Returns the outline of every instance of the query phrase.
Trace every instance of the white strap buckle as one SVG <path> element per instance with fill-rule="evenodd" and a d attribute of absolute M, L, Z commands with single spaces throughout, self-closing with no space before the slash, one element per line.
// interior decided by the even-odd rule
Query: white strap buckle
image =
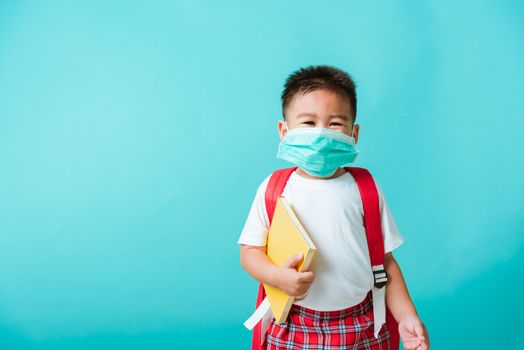
<path fill-rule="evenodd" d="M 374 286 L 379 289 L 384 287 L 388 281 L 388 277 L 383 265 L 375 265 L 377 266 L 372 266 L 372 269 L 374 277 Z"/>

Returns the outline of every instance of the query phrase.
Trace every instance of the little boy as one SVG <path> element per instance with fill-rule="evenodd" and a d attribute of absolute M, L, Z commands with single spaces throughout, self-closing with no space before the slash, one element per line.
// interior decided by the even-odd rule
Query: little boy
<path fill-rule="evenodd" d="M 343 168 L 353 162 L 358 153 L 355 145 L 358 141 L 359 125 L 355 124 L 357 104 L 354 82 L 348 74 L 332 66 L 310 66 L 296 71 L 287 78 L 282 95 L 283 120 L 278 121 L 278 130 L 281 140 L 277 156 L 296 165 L 297 169 L 291 174 L 282 194 L 290 203 L 301 222 L 319 250 L 308 272 L 297 272 L 296 268 L 303 256 L 293 256 L 281 266 L 274 265 L 266 254 L 267 233 L 270 227 L 264 197 L 270 176 L 266 177 L 259 187 L 238 242 L 241 246 L 240 261 L 244 269 L 259 282 L 274 286 L 296 298 L 286 322 L 278 325 L 273 318 L 268 330 L 265 346 L 270 349 L 389 349 L 389 331 L 385 323 L 375 337 L 371 291 L 374 281 L 363 222 L 363 206 L 355 179 Z M 429 349 L 428 334 L 412 302 L 399 266 L 391 252 L 404 243 L 379 185 L 377 183 L 385 253 L 384 267 L 388 276 L 385 303 L 398 323 L 398 330 L 405 349 Z"/>

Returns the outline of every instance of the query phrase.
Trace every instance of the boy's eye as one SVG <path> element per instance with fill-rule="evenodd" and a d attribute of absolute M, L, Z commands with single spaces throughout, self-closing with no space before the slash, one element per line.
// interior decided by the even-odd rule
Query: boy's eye
<path fill-rule="evenodd" d="M 314 122 L 312 121 L 306 121 L 304 122 L 303 123 L 303 124 L 312 125 L 314 125 Z"/>
<path fill-rule="evenodd" d="M 342 126 L 342 124 L 337 122 L 333 122 L 335 123 L 331 123 L 331 125 L 336 126 Z"/>

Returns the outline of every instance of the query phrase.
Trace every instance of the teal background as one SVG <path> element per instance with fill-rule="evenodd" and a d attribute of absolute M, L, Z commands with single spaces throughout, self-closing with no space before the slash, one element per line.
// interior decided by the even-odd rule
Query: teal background
<path fill-rule="evenodd" d="M 189 1 L 41 1 L 2 1 L 0 9 L 0 349 L 108 349 L 249 348 L 251 334 L 241 325 L 253 310 L 257 284 L 240 268 L 237 241 L 259 182 L 274 169 L 289 165 L 275 158 L 278 140 L 276 125 L 281 113 L 279 97 L 285 77 L 297 68 L 312 64 L 331 64 L 351 72 L 358 86 L 361 155 L 357 164 L 370 169 L 382 187 L 406 244 L 395 252 L 416 305 L 429 330 L 433 349 L 523 349 L 524 309 L 522 298 L 524 211 L 524 96 L 524 5 L 517 1 L 359 1 L 219 2 Z"/>

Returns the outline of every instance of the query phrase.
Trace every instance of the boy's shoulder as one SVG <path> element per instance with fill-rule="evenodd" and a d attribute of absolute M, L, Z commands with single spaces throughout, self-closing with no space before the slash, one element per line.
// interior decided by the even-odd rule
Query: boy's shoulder
<path fill-rule="evenodd" d="M 260 195 L 264 195 L 267 188 L 270 180 L 273 174 L 278 171 L 280 170 L 289 169 L 287 168 L 279 168 L 272 171 L 264 177 L 262 181 L 259 184 L 257 190 L 257 194 Z"/>
<path fill-rule="evenodd" d="M 271 177 L 273 173 L 269 173 L 271 174 L 266 175 L 260 183 L 259 181 L 259 184 L 257 188 L 257 194 L 264 194 L 269 183 Z"/>
<path fill-rule="evenodd" d="M 296 167 L 290 167 L 288 168 L 279 168 L 272 171 L 267 175 L 265 177 L 261 182 L 259 185 L 258 189 L 260 190 L 264 190 L 266 189 L 273 174 L 274 174 L 279 171 L 282 171 L 294 169 Z M 293 173 L 290 174 L 293 175 Z"/>

